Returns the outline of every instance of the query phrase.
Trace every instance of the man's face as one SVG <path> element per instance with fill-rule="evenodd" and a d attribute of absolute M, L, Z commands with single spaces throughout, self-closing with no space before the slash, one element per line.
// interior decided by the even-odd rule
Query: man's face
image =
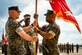
<path fill-rule="evenodd" d="M 20 14 L 20 13 L 15 10 L 9 10 L 9 16 L 15 19 L 18 19 Z"/>
<path fill-rule="evenodd" d="M 25 25 L 27 25 L 27 27 L 30 23 L 30 18 L 26 18 L 25 21 Z"/>
<path fill-rule="evenodd" d="M 20 14 L 19 12 L 15 11 L 15 15 L 16 19 L 18 19 Z"/>
<path fill-rule="evenodd" d="M 53 23 L 55 19 L 55 15 L 53 14 L 49 14 L 51 15 L 47 15 L 46 18 L 46 22 L 51 23 L 52 21 Z"/>

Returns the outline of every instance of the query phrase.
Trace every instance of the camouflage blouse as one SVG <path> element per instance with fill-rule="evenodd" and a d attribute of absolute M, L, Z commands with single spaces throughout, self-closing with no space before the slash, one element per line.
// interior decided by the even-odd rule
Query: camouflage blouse
<path fill-rule="evenodd" d="M 28 41 L 24 40 L 24 43 L 26 50 L 27 55 L 34 55 L 33 49 L 34 51 L 33 42 Z M 34 30 L 32 29 L 28 32 L 27 33 L 28 35 L 33 36 L 33 34 Z"/>
<path fill-rule="evenodd" d="M 21 25 L 16 21 L 12 18 L 9 18 L 8 21 L 7 21 L 5 26 L 6 32 L 8 35 L 8 45 L 9 43 L 8 48 L 8 55 L 25 55 L 26 53 L 25 47 L 24 46 L 24 42 L 22 38 L 16 33 L 16 29 L 19 27 L 21 27 Z"/>
<path fill-rule="evenodd" d="M 43 31 L 47 32 L 48 33 L 50 32 L 48 31 L 53 31 L 56 35 L 51 39 L 46 39 L 44 37 L 42 43 L 43 47 L 43 55 L 59 55 L 59 52 L 57 44 L 58 44 L 58 40 L 60 33 L 60 29 L 58 25 L 54 23 L 53 25 L 49 25 L 44 27 Z"/>

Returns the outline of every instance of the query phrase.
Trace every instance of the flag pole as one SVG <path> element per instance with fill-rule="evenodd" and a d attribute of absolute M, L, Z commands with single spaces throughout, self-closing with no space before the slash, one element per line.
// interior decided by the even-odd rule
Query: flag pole
<path fill-rule="evenodd" d="M 37 44 L 36 41 L 35 43 L 34 41 L 34 55 L 37 55 L 37 46 L 36 48 Z M 35 14 L 37 14 L 37 1 L 39 0 L 35 0 Z M 34 36 L 38 37 L 37 36 L 37 33 L 35 31 L 35 27 L 34 30 Z M 38 18 L 34 19 L 38 21 Z"/>
<path fill-rule="evenodd" d="M 39 0 L 36 0 L 35 7 L 35 12 L 37 15 L 37 1 Z"/>

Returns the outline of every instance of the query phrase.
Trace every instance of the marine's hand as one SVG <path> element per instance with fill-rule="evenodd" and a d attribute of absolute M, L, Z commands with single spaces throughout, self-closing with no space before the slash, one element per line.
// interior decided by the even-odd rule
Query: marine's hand
<path fill-rule="evenodd" d="M 34 16 L 34 19 L 38 19 L 38 14 L 34 14 L 33 18 Z"/>
<path fill-rule="evenodd" d="M 37 33 L 38 33 L 37 27 L 34 27 L 34 32 Z"/>
<path fill-rule="evenodd" d="M 38 22 L 36 20 L 33 22 L 33 26 L 36 27 L 38 26 Z"/>
<path fill-rule="evenodd" d="M 37 37 L 33 36 L 32 38 L 32 42 L 36 41 L 35 42 L 37 41 Z"/>

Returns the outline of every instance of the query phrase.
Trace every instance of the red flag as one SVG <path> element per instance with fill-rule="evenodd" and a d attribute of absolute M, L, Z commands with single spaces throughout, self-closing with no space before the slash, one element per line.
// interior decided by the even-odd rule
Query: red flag
<path fill-rule="evenodd" d="M 5 43 L 4 31 L 2 34 L 2 45 L 6 44 Z"/>
<path fill-rule="evenodd" d="M 73 23 L 81 34 L 81 31 L 79 25 L 76 20 L 73 14 L 69 8 L 65 0 L 49 0 L 49 2 L 54 12 L 57 16 L 57 17 L 61 17 L 64 21 Z"/>
<path fill-rule="evenodd" d="M 9 35 L 5 34 L 5 44 L 9 45 L 8 44 L 8 36 Z"/>

